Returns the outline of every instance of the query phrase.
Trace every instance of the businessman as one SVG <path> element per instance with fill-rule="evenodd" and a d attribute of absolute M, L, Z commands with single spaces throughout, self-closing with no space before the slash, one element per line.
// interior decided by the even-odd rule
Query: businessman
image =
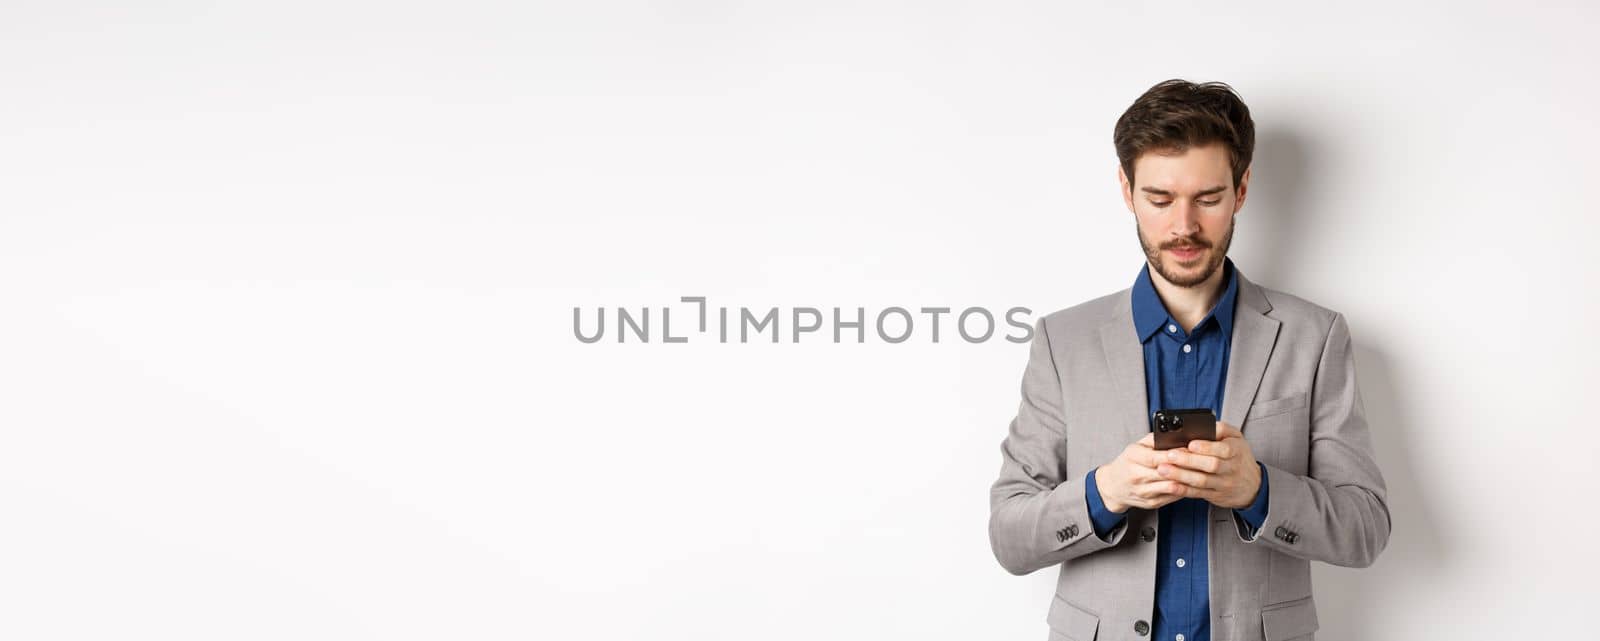
<path fill-rule="evenodd" d="M 1313 639 L 1318 623 L 1312 592 L 1310 560 L 1352 567 L 1370 566 L 1387 544 L 1391 526 L 1384 481 L 1378 469 L 1357 383 L 1349 331 L 1344 316 L 1300 298 L 1255 284 L 1226 255 L 1248 191 L 1254 136 L 1249 109 L 1228 85 L 1171 80 L 1153 86 L 1126 110 L 1113 130 L 1120 186 L 1147 261 L 1129 288 L 1042 317 L 1036 326 L 1021 387 L 1021 404 L 1001 447 L 1002 468 L 991 489 L 989 533 L 994 554 L 1003 567 L 1017 576 L 1059 564 L 1059 578 L 1046 617 L 1052 640 L 1269 641 Z M 1215 440 L 1196 440 L 1179 449 L 1155 450 L 1150 419 L 1158 409 L 1208 408 L 1219 417 Z"/>

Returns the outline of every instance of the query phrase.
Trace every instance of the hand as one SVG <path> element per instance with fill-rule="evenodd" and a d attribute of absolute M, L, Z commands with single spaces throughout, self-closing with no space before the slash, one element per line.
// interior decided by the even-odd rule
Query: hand
<path fill-rule="evenodd" d="M 1138 441 L 1126 447 L 1116 459 L 1095 469 L 1095 481 L 1102 499 L 1108 510 L 1117 513 L 1124 513 L 1131 507 L 1146 509 L 1155 509 L 1183 498 L 1186 488 L 1178 481 L 1165 478 L 1157 474 L 1157 466 L 1164 462 L 1163 453 L 1154 449 L 1153 434 L 1147 434 Z"/>
<path fill-rule="evenodd" d="M 1193 440 L 1187 447 L 1160 452 L 1160 459 L 1156 471 L 1159 477 L 1178 482 L 1181 489 L 1177 490 L 1184 497 L 1200 498 L 1220 507 L 1235 509 L 1244 509 L 1253 503 L 1261 483 L 1261 472 L 1249 444 L 1236 427 L 1222 422 L 1217 422 L 1217 441 Z"/>

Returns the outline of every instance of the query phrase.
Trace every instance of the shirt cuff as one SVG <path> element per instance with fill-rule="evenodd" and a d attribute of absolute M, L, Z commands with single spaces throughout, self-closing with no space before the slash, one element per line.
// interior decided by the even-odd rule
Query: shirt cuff
<path fill-rule="evenodd" d="M 1260 485 L 1256 497 L 1250 506 L 1242 510 L 1233 510 L 1250 528 L 1253 536 L 1260 528 L 1267 516 L 1268 498 L 1268 476 L 1264 465 L 1257 461 L 1260 468 Z"/>
<path fill-rule="evenodd" d="M 1126 514 L 1120 514 L 1110 511 L 1105 505 L 1098 489 L 1095 477 L 1095 470 L 1091 470 L 1086 476 L 1085 485 L 1086 500 L 1093 528 L 1100 539 L 1105 540 L 1107 533 L 1111 532 L 1120 522 L 1126 518 Z M 1265 511 L 1264 503 L 1261 510 Z"/>

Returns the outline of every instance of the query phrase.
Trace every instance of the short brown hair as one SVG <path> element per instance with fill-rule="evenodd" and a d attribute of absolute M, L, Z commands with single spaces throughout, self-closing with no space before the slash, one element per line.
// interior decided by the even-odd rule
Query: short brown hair
<path fill-rule="evenodd" d="M 1250 164 L 1254 145 L 1254 126 L 1248 108 L 1236 92 L 1228 84 L 1217 82 L 1198 84 L 1180 79 L 1172 79 L 1156 84 L 1139 97 L 1118 119 L 1114 132 L 1114 143 L 1118 157 L 1131 186 L 1134 176 L 1134 162 L 1140 155 L 1153 150 L 1184 151 L 1190 147 L 1219 142 L 1229 149 L 1234 189 L 1238 187 L 1243 174 Z"/>

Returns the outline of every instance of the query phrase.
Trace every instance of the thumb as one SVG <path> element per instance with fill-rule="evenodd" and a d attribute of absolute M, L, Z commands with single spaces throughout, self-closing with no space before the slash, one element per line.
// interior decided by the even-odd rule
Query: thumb
<path fill-rule="evenodd" d="M 1242 437 L 1242 432 L 1236 427 L 1230 424 L 1218 420 L 1216 434 L 1218 441 L 1234 437 Z"/>

